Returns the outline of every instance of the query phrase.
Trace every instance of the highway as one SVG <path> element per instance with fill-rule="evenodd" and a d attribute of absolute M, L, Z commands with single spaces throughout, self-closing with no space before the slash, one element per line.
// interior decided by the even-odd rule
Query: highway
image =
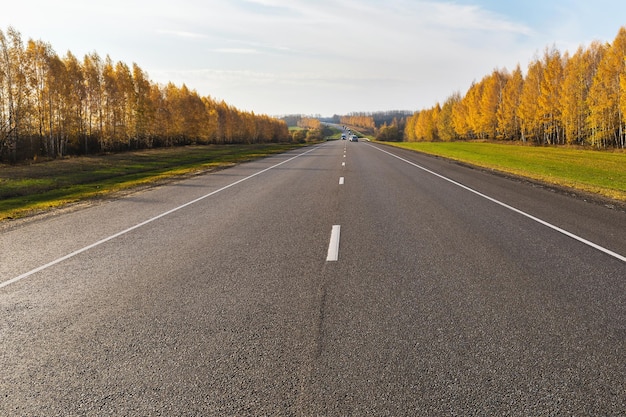
<path fill-rule="evenodd" d="M 626 212 L 516 179 L 508 178 L 440 159 L 368 142 L 332 141 L 52 215 L 3 226 L 0 232 L 0 415 L 5 416 L 492 416 L 540 416 L 551 415 L 624 416 L 626 410 Z"/>

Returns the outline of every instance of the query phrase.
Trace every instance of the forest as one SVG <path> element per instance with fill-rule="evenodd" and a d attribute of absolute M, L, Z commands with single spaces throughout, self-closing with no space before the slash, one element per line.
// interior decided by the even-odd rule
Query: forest
<path fill-rule="evenodd" d="M 532 59 L 524 75 L 519 65 L 512 72 L 497 69 L 478 82 L 473 83 L 464 96 L 459 93 L 452 94 L 443 104 L 437 103 L 434 107 L 417 112 L 407 120 L 405 128 L 405 141 L 448 141 L 464 139 L 477 139 L 526 142 L 541 145 L 576 145 L 603 149 L 626 148 L 626 27 L 622 27 L 612 43 L 593 42 L 587 47 L 580 46 L 571 57 L 567 52 L 563 54 L 554 48 L 546 48 L 543 56 Z"/>
<path fill-rule="evenodd" d="M 10 27 L 4 32 L 0 29 L 0 161 L 16 162 L 40 157 L 55 158 L 66 156 L 192 144 L 212 144 L 286 142 L 292 140 L 285 122 L 268 116 L 240 111 L 224 102 L 208 97 L 202 97 L 194 90 L 172 84 L 160 85 L 151 81 L 147 73 L 134 63 L 130 66 L 122 62 L 115 62 L 108 56 L 104 59 L 94 52 L 80 60 L 69 51 L 62 58 L 57 55 L 50 44 L 30 39 L 24 44 L 18 31 Z"/>

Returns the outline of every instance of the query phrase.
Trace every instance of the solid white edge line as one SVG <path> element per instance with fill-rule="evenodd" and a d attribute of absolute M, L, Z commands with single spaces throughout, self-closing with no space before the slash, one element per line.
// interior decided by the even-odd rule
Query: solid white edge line
<path fill-rule="evenodd" d="M 188 202 L 126 229 L 68 254 L 55 260 L 6 281 L 0 283 L 0 288 L 5 287 L 62 262 L 84 252 L 150 223 L 198 202 L 216 194 L 250 179 L 302 156 L 314 151 L 317 147 L 296 155 L 286 160 L 257 172 L 211 192 L 207 194 Z"/>
<path fill-rule="evenodd" d="M 440 178 L 466 190 L 490 201 L 501 206 L 517 213 L 558 232 L 591 247 L 626 263 L 626 257 L 583 238 L 565 230 L 559 227 L 525 212 L 484 194 L 460 183 L 419 165 L 401 157 L 372 145 L 368 145 L 377 150 L 384 153 Z"/>
<path fill-rule="evenodd" d="M 339 253 L 340 229 L 340 225 L 333 225 L 332 227 L 330 240 L 328 250 L 326 261 L 337 261 Z"/>

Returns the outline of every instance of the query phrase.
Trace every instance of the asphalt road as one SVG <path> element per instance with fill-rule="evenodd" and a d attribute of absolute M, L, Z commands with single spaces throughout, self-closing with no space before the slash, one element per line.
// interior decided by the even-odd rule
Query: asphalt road
<path fill-rule="evenodd" d="M 85 208 L 3 227 L 0 233 L 0 416 L 260 416 L 471 416 L 624 416 L 626 407 L 626 213 L 521 181 L 504 178 L 439 159 L 365 142 L 335 141 L 163 186 Z"/>

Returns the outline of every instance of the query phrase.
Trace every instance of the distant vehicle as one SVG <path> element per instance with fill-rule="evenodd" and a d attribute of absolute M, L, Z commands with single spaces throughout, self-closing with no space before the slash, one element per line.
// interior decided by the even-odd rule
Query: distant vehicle
<path fill-rule="evenodd" d="M 346 140 L 346 135 L 344 134 L 342 134 L 341 137 L 342 140 Z"/>
<path fill-rule="evenodd" d="M 354 135 L 352 135 L 350 139 L 350 141 L 354 142 L 358 142 L 358 136 Z"/>

